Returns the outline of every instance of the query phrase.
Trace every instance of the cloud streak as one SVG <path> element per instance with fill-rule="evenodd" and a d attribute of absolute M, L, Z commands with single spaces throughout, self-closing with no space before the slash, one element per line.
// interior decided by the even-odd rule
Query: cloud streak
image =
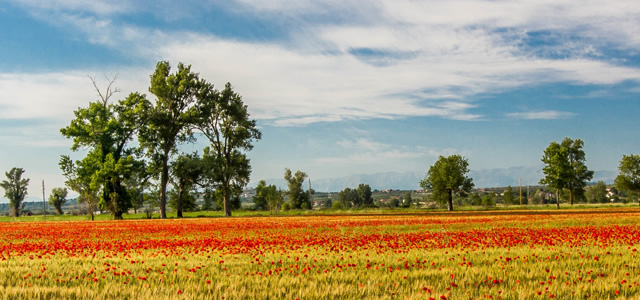
<path fill-rule="evenodd" d="M 563 119 L 567 119 L 572 117 L 576 115 L 575 113 L 552 110 L 542 111 L 520 112 L 508 113 L 507 112 L 506 116 L 513 119 L 539 120 L 548 120 Z"/>

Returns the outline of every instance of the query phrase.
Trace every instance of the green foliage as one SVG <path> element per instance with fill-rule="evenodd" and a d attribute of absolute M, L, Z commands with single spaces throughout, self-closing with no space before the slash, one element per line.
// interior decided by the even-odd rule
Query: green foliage
<path fill-rule="evenodd" d="M 328 198 L 324 201 L 323 206 L 325 208 L 332 208 L 333 204 L 332 200 Z"/>
<path fill-rule="evenodd" d="M 310 204 L 309 193 L 305 192 L 302 187 L 304 182 L 307 177 L 307 174 L 298 170 L 294 175 L 289 168 L 285 168 L 284 178 L 288 184 L 288 192 L 289 202 L 292 209 L 300 209 L 304 203 Z"/>
<path fill-rule="evenodd" d="M 435 200 L 443 201 L 448 200 L 448 210 L 453 210 L 453 194 L 464 194 L 470 192 L 474 185 L 472 179 L 465 175 L 469 172 L 468 165 L 468 161 L 460 155 L 454 155 L 447 157 L 440 156 L 434 165 L 431 166 L 425 178 L 420 182 L 420 186 L 424 189 L 432 189 Z"/>
<path fill-rule="evenodd" d="M 359 206 L 361 202 L 359 198 L 358 192 L 355 190 L 350 188 L 346 188 L 338 193 L 338 202 L 342 203 L 343 207 L 348 208 L 354 206 L 358 207 Z"/>
<path fill-rule="evenodd" d="M 495 195 L 494 193 L 490 193 L 482 197 L 482 205 L 486 207 L 492 207 L 496 205 L 495 202 Z"/>
<path fill-rule="evenodd" d="M 626 192 L 635 194 L 635 198 L 640 202 L 640 155 L 629 154 L 631 155 L 623 155 L 618 168 L 619 174 L 615 179 L 615 184 L 617 189 L 621 191 L 626 191 Z"/>
<path fill-rule="evenodd" d="M 512 187 L 511 188 L 510 184 L 504 192 L 503 200 L 505 205 L 511 205 L 515 204 L 514 197 L 514 195 Z M 519 205 L 519 202 L 518 203 Z"/>
<path fill-rule="evenodd" d="M 196 96 L 200 94 L 203 84 L 196 73 L 190 71 L 192 67 L 179 63 L 175 73 L 170 73 L 171 67 L 168 61 L 157 62 L 155 71 L 151 76 L 149 91 L 157 97 L 154 106 L 147 109 L 145 115 L 147 121 L 140 131 L 140 146 L 147 151 L 147 155 L 160 176 L 160 198 L 159 205 L 161 213 L 161 218 L 166 218 L 166 193 L 169 180 L 169 162 L 172 156 L 176 151 L 178 144 L 189 140 L 193 137 L 191 127 L 195 117 L 195 106 Z"/>
<path fill-rule="evenodd" d="M 188 191 L 184 191 L 181 193 L 174 189 L 173 189 L 168 192 L 169 199 L 168 204 L 171 209 L 177 213 L 177 217 L 183 217 L 182 211 L 196 211 L 198 208 L 195 197 Z"/>
<path fill-rule="evenodd" d="M 478 193 L 472 193 L 470 197 L 470 201 L 469 201 L 471 205 L 478 206 L 482 204 L 482 200 Z"/>
<path fill-rule="evenodd" d="M 205 148 L 205 155 L 212 166 L 207 174 L 208 181 L 222 191 L 225 215 L 230 217 L 232 206 L 229 202 L 233 190 L 241 189 L 248 183 L 251 170 L 250 161 L 242 151 L 249 151 L 253 148 L 252 141 L 261 139 L 261 132 L 257 129 L 255 120 L 250 119 L 247 107 L 244 103 L 241 96 L 233 90 L 230 83 L 226 84 L 224 90 L 220 91 L 215 90 L 212 84 L 202 81 L 195 108 L 196 114 L 194 125 L 211 143 L 210 147 Z"/>
<path fill-rule="evenodd" d="M 255 208 L 259 210 L 265 210 L 267 209 L 266 188 L 267 188 L 266 181 L 262 180 L 261 179 L 255 189 L 256 192 L 252 199 L 255 205 Z"/>
<path fill-rule="evenodd" d="M 182 154 L 177 157 L 175 161 L 171 163 L 171 173 L 174 183 L 174 187 L 177 194 L 173 200 L 172 208 L 177 212 L 177 217 L 181 218 L 183 215 L 183 208 L 186 210 L 188 205 L 190 209 L 194 209 L 195 203 L 195 198 L 192 200 L 193 204 L 189 202 L 193 197 L 189 192 L 199 181 L 205 170 L 205 166 L 203 161 L 196 152 L 192 154 Z M 183 202 L 185 206 L 183 207 Z"/>
<path fill-rule="evenodd" d="M 553 142 L 544 150 L 542 161 L 545 165 L 542 172 L 546 175 L 539 183 L 545 184 L 561 193 L 563 189 L 567 189 L 569 197 L 569 201 L 573 206 L 574 198 L 574 194 L 578 191 L 583 190 L 587 183 L 593 176 L 594 172 L 589 170 L 586 166 L 586 161 L 585 154 L 583 150 L 583 141 L 579 139 L 573 140 L 567 137 L 561 143 Z"/>
<path fill-rule="evenodd" d="M 5 197 L 10 200 L 10 212 L 11 216 L 15 217 L 19 216 L 19 210 L 24 199 L 28 193 L 27 190 L 30 179 L 28 178 L 21 178 L 25 171 L 21 168 L 17 168 L 13 167 L 10 171 L 4 173 L 8 180 L 3 180 L 0 186 L 4 189 L 5 193 Z"/>
<path fill-rule="evenodd" d="M 371 187 L 367 184 L 359 184 L 356 190 L 357 195 L 359 204 L 365 206 L 372 206 L 373 204 L 372 192 Z"/>
<path fill-rule="evenodd" d="M 138 154 L 133 148 L 127 148 L 127 144 L 138 133 L 138 129 L 146 122 L 146 117 L 150 104 L 144 95 L 132 93 L 125 99 L 113 104 L 109 103 L 110 98 L 116 90 L 111 90 L 112 80 L 104 94 L 99 91 L 94 80 L 93 82 L 100 97 L 98 101 L 90 103 L 88 107 L 79 109 L 74 112 L 75 117 L 67 127 L 61 129 L 62 135 L 73 140 L 72 150 L 88 149 L 87 155 L 83 160 L 73 163 L 66 155 L 61 158 L 60 165 L 67 178 L 68 185 L 74 190 L 78 190 L 82 197 L 93 203 L 93 195 L 100 194 L 99 201 L 100 206 L 109 210 L 115 219 L 122 219 L 122 215 L 131 205 L 129 194 L 123 181 L 131 177 L 141 162 L 134 157 Z"/>
<path fill-rule="evenodd" d="M 595 185 L 588 188 L 586 193 L 586 197 L 589 203 L 606 203 L 610 202 L 607 196 L 606 184 L 602 181 L 598 181 Z"/>
<path fill-rule="evenodd" d="M 289 211 L 291 208 L 291 206 L 289 202 L 285 202 L 282 206 L 282 210 L 285 211 Z"/>
<path fill-rule="evenodd" d="M 331 208 L 335 210 L 341 210 L 345 208 L 345 207 L 343 203 L 338 201 L 339 202 L 333 202 Z"/>
<path fill-rule="evenodd" d="M 67 201 L 66 197 L 67 197 L 68 192 L 66 188 L 57 187 L 52 189 L 48 202 L 51 205 L 55 208 L 56 212 L 59 216 L 63 214 L 62 207 L 66 202 Z"/>
<path fill-rule="evenodd" d="M 399 207 L 400 205 L 400 200 L 397 198 L 393 198 L 391 199 L 390 199 L 389 203 L 390 207 L 395 208 Z"/>
<path fill-rule="evenodd" d="M 269 185 L 267 186 L 265 181 L 261 180 L 258 184 L 256 188 L 256 194 L 253 198 L 253 202 L 256 204 L 257 209 L 263 210 L 267 209 L 273 213 L 279 211 L 283 201 L 282 195 L 275 185 Z"/>
<path fill-rule="evenodd" d="M 216 203 L 214 193 L 216 193 L 212 190 L 208 189 L 203 193 L 203 203 L 201 209 L 201 210 L 206 211 L 215 210 L 219 210 L 219 208 Z"/>

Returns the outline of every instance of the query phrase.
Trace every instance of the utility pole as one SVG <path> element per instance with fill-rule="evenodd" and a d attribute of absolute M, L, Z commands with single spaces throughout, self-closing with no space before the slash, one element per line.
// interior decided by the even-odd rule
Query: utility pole
<path fill-rule="evenodd" d="M 43 219 L 46 219 L 46 210 L 45 193 L 45 184 L 43 179 L 42 181 L 43 198 Z"/>
<path fill-rule="evenodd" d="M 309 203 L 312 210 L 313 208 L 312 194 L 311 189 L 311 181 L 309 177 L 308 181 L 309 185 L 308 193 L 309 195 L 308 199 L 309 197 Z"/>
<path fill-rule="evenodd" d="M 521 178 L 520 176 L 519 181 L 520 189 L 519 187 L 520 201 L 520 205 L 524 204 L 522 202 L 522 183 Z"/>

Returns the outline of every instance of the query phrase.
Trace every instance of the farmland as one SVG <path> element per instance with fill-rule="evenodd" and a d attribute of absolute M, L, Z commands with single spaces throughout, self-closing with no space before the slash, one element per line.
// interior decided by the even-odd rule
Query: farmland
<path fill-rule="evenodd" d="M 372 215 L 252 217 L 106 221 L 13 222 L 0 224 L 0 298 L 226 298 L 300 298 L 497 299 L 601 299 L 606 298 L 635 299 L 640 297 L 640 264 L 638 259 L 640 244 L 640 210 L 635 208 L 558 211 L 496 211 L 482 212 L 392 213 Z"/>

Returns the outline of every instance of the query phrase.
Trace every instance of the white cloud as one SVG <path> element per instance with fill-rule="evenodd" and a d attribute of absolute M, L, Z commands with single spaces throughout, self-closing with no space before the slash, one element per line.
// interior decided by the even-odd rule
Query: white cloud
<path fill-rule="evenodd" d="M 575 116 L 575 113 L 552 110 L 542 111 L 520 112 L 508 113 L 505 115 L 510 118 L 518 119 L 537 120 L 543 120 L 566 119 Z"/>

